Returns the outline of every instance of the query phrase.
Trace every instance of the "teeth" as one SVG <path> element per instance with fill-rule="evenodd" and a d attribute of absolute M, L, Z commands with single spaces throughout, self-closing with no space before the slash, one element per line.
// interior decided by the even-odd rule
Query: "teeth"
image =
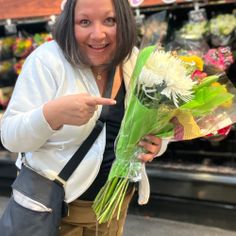
<path fill-rule="evenodd" d="M 99 48 L 103 48 L 107 45 L 91 45 L 92 48 L 101 49 Z"/>

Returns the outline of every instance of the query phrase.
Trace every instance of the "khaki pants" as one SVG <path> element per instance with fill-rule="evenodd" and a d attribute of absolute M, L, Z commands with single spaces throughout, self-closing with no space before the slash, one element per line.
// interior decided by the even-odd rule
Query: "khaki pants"
<path fill-rule="evenodd" d="M 135 188 L 132 188 L 127 194 L 124 201 L 121 211 L 120 218 L 117 222 L 115 214 L 114 218 L 111 221 L 108 227 L 108 223 L 100 224 L 97 223 L 95 214 L 93 210 L 92 211 L 92 206 L 93 202 L 89 201 L 76 200 L 69 204 L 69 216 L 64 218 L 61 225 L 60 236 L 122 236 L 123 232 L 123 229 L 127 213 L 128 207 L 134 193 Z"/>

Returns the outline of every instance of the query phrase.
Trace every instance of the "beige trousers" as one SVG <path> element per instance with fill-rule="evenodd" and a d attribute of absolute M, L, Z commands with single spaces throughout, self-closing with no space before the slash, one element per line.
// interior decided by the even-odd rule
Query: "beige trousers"
<path fill-rule="evenodd" d="M 124 201 L 121 211 L 120 218 L 117 222 L 116 218 L 116 214 L 108 226 L 108 223 L 100 224 L 97 223 L 95 214 L 93 210 L 92 211 L 92 206 L 93 202 L 89 201 L 76 200 L 69 204 L 69 216 L 65 217 L 62 222 L 60 230 L 60 236 L 122 236 L 123 230 L 124 225 L 127 214 L 128 207 L 134 193 L 135 188 L 132 188 L 127 194 Z"/>

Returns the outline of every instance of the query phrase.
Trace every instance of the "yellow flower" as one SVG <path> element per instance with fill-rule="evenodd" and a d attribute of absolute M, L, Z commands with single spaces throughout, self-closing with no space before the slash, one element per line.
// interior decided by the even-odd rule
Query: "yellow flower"
<path fill-rule="evenodd" d="M 32 45 L 32 40 L 28 39 L 26 40 L 25 41 L 25 46 L 26 48 L 30 48 Z"/>
<path fill-rule="evenodd" d="M 203 69 L 204 62 L 203 61 L 201 58 L 195 55 L 191 55 L 193 56 L 180 56 L 179 58 L 183 61 L 187 63 L 194 63 L 198 70 L 202 71 Z"/>

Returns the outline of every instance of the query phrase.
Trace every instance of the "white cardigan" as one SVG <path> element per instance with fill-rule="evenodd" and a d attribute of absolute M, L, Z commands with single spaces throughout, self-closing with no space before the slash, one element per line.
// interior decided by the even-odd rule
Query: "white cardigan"
<path fill-rule="evenodd" d="M 45 119 L 42 110 L 43 105 L 50 100 L 70 94 L 87 93 L 96 96 L 100 96 L 96 82 L 90 68 L 76 68 L 71 66 L 65 58 L 61 50 L 55 41 L 51 41 L 40 46 L 27 58 L 16 84 L 12 97 L 1 122 L 1 137 L 4 147 L 13 152 L 25 152 L 27 164 L 39 173 L 44 175 L 53 180 L 70 158 L 92 130 L 101 112 L 101 105 L 98 109 L 88 123 L 82 126 L 75 126 L 65 125 L 59 130 L 53 131 Z M 69 202 L 73 201 L 86 191 L 96 177 L 102 161 L 106 138 L 105 126 L 101 133 L 81 163 L 66 183 L 65 188 L 65 200 Z M 124 79 L 127 90 L 138 52 L 138 48 L 134 48 L 132 56 L 123 66 Z M 140 194 L 142 197 L 141 203 L 146 203 L 149 196 L 149 186 L 144 167 L 143 178 L 140 186 L 142 186 Z M 20 169 L 22 161 L 20 153 L 16 164 Z M 162 145 L 163 152 L 167 145 Z"/>

